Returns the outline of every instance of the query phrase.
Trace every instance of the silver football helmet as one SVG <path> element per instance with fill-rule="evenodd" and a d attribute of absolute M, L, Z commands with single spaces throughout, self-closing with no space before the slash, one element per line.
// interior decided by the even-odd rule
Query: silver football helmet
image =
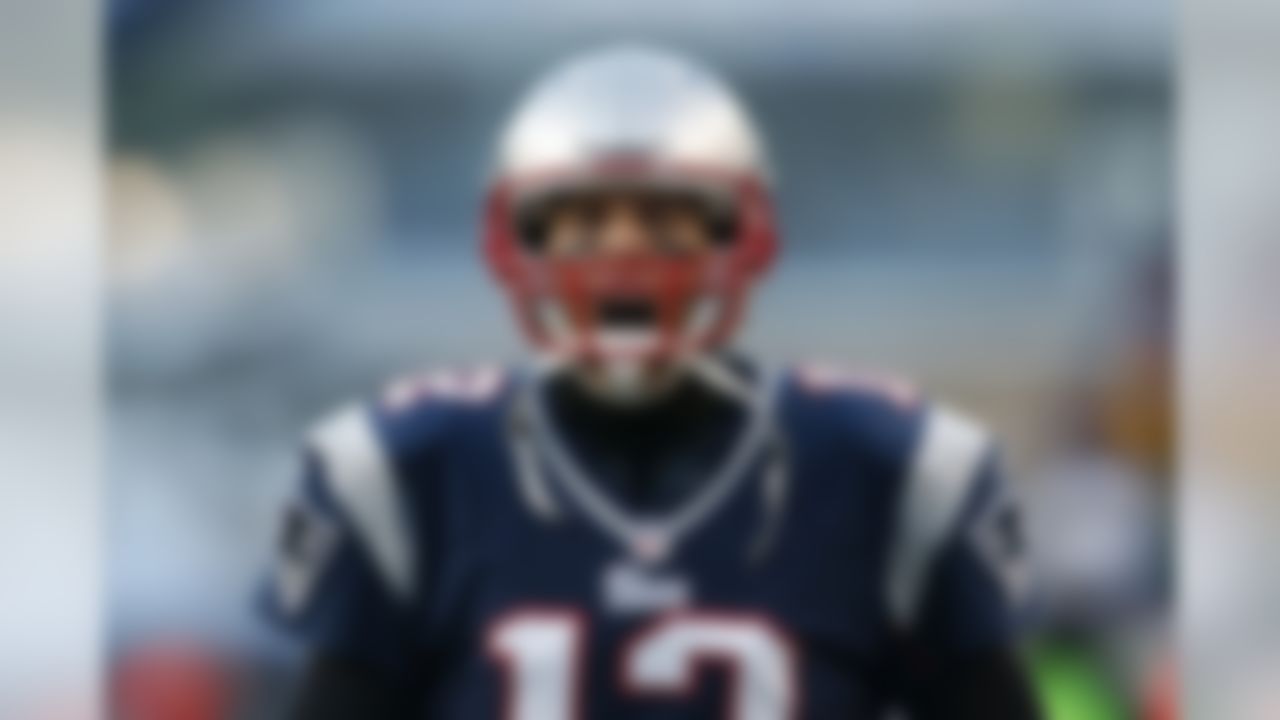
<path fill-rule="evenodd" d="M 592 53 L 560 65 L 532 88 L 502 134 L 489 193 L 484 242 L 490 266 L 511 297 L 526 334 L 539 349 L 559 358 L 590 362 L 659 363 L 702 354 L 726 344 L 740 322 L 748 290 L 771 263 L 777 245 L 764 147 L 743 107 L 725 83 L 702 65 L 664 51 L 640 47 L 622 47 Z M 711 252 L 677 257 L 642 252 L 635 257 L 553 260 L 540 255 L 532 248 L 522 221 L 521 210 L 547 194 L 616 187 L 687 190 L 711 201 L 723 216 L 724 235 Z M 601 320 L 600 305 L 619 298 L 650 304 L 653 326 L 620 334 Z"/>
<path fill-rule="evenodd" d="M 554 70 L 531 89 L 502 135 L 496 170 L 498 178 L 526 177 L 554 170 L 587 166 L 608 155 L 639 155 L 674 166 L 715 168 L 719 171 L 752 176 L 763 182 L 767 177 L 763 146 L 749 117 L 729 87 L 706 68 L 672 53 L 641 47 L 625 47 L 588 54 Z"/>

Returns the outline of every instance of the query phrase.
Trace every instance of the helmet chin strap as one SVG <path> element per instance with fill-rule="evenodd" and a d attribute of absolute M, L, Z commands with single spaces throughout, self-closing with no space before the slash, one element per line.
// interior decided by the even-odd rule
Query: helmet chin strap
<path fill-rule="evenodd" d="M 757 401 L 757 394 L 750 381 L 733 370 L 722 356 L 705 353 L 701 353 L 685 360 L 683 366 L 690 375 L 701 382 L 708 388 L 725 398 L 745 407 L 753 408 Z"/>

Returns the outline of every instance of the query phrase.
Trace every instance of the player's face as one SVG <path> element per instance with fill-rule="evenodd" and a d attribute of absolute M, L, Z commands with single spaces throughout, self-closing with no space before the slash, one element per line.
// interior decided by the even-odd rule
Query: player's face
<path fill-rule="evenodd" d="M 549 260 L 603 260 L 639 255 L 689 258 L 715 250 L 714 225 L 706 207 L 687 195 L 654 192 L 616 191 L 573 195 L 551 203 L 544 211 L 542 252 Z M 657 396 L 677 374 L 676 364 L 650 363 L 626 373 L 624 394 L 633 399 Z M 584 360 L 574 367 L 579 377 L 606 398 L 617 398 L 619 389 L 618 367 Z M 625 322 L 636 323 L 636 314 L 633 308 Z M 601 311 L 602 321 L 609 322 L 609 313 L 607 308 Z"/>

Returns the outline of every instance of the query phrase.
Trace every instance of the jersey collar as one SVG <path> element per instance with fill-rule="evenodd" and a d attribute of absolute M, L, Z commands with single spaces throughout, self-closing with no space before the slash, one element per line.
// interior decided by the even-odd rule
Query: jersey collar
<path fill-rule="evenodd" d="M 774 433 L 773 412 L 780 384 L 778 371 L 762 371 L 742 400 L 747 405 L 747 419 L 738 437 L 710 478 L 687 499 L 666 512 L 652 515 L 640 515 L 630 511 L 605 492 L 569 449 L 548 410 L 546 396 L 547 380 L 544 375 L 528 375 L 518 402 L 524 421 L 520 424 L 526 432 L 515 433 L 512 438 L 520 481 L 526 495 L 532 490 L 545 501 L 546 489 L 541 477 L 528 477 L 545 464 L 566 495 L 594 525 L 620 543 L 637 559 L 654 562 L 667 558 L 680 541 L 714 514 L 748 478 L 748 468 Z"/>

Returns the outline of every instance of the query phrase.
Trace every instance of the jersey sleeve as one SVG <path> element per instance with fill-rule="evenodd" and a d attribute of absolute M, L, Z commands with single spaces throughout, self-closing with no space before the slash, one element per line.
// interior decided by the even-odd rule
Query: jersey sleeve
<path fill-rule="evenodd" d="M 899 515 L 890 558 L 889 608 L 899 626 L 928 646 L 944 650 L 975 650 L 1007 644 L 1014 638 L 1026 615 L 1030 588 L 1030 575 L 1019 515 L 990 437 L 978 424 L 946 408 L 935 407 L 926 411 L 899 502 Z"/>
<path fill-rule="evenodd" d="M 362 407 L 340 411 L 318 426 L 307 440 L 300 485 L 284 511 L 277 535 L 273 570 L 262 592 L 261 604 L 267 618 L 317 650 L 334 652 L 392 670 L 404 668 L 412 654 L 410 609 L 414 593 L 414 545 L 407 510 L 401 500 L 392 461 L 384 450 L 372 414 Z"/>

